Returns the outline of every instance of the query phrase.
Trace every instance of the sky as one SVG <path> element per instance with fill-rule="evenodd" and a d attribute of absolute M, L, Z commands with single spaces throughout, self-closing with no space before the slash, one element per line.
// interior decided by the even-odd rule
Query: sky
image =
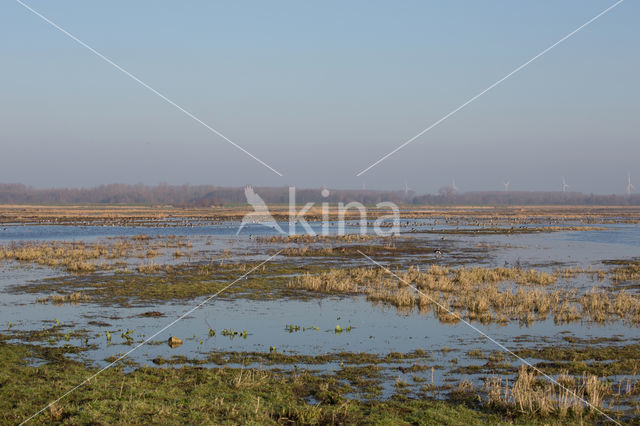
<path fill-rule="evenodd" d="M 112 1 L 106 2 L 21 0 L 283 175 L 277 174 L 14 1 L 4 0 L 0 4 L 0 182 L 23 183 L 39 187 L 83 187 L 111 183 L 246 185 L 386 189 L 404 189 L 405 184 L 419 193 L 434 192 L 453 181 L 461 191 L 500 191 L 507 180 L 511 190 L 560 190 L 563 175 L 572 190 L 590 193 L 624 193 L 628 173 L 640 189 L 640 83 L 640 25 L 640 1 L 628 0 L 362 175 L 358 173 L 613 4 L 611 0 L 501 0 L 265 2 L 261 1 Z"/>

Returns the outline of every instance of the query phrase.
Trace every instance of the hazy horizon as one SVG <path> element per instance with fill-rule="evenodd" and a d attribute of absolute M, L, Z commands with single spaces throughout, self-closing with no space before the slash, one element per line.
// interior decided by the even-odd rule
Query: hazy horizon
<path fill-rule="evenodd" d="M 141 185 L 148 189 L 157 189 L 165 186 L 173 190 L 183 187 L 193 188 L 210 187 L 222 190 L 236 190 L 241 191 L 248 186 L 258 189 L 271 190 L 283 190 L 287 192 L 289 187 L 285 185 L 273 186 L 248 183 L 244 185 L 224 186 L 207 183 L 186 183 L 176 184 L 165 182 L 161 182 L 157 184 L 147 184 L 143 182 L 132 183 L 116 182 L 93 185 L 61 186 L 44 186 L 28 185 L 17 182 L 0 182 L 0 194 L 8 188 L 4 186 L 24 185 L 37 191 L 72 191 L 79 190 L 92 191 L 103 187 L 120 186 L 125 186 L 127 190 L 134 190 L 136 186 Z M 406 194 L 410 197 L 431 196 L 443 195 L 452 190 L 451 184 L 443 185 L 433 192 L 422 192 L 412 189 L 396 188 L 386 189 L 365 187 L 367 188 L 338 188 L 322 186 L 314 187 L 294 186 L 298 193 L 302 192 L 317 191 L 319 198 L 321 190 L 328 189 L 333 196 L 338 192 L 349 192 L 358 193 L 362 192 L 379 193 L 394 193 Z M 465 195 L 478 194 L 489 194 L 496 193 L 500 195 L 534 194 L 547 195 L 559 194 L 574 195 L 619 196 L 627 197 L 627 193 L 600 193 L 576 191 L 569 189 L 563 191 L 559 188 L 555 190 L 514 190 L 510 188 L 506 192 L 503 185 L 502 189 L 486 190 L 461 190 L 457 185 L 451 194 Z M 631 195 L 634 200 L 638 194 L 634 189 Z"/>
<path fill-rule="evenodd" d="M 282 173 L 282 178 L 206 129 L 15 2 L 0 5 L 0 55 L 3 61 L 0 131 L 0 182 L 28 184 L 37 188 L 86 187 L 112 183 L 244 185 L 313 188 L 404 190 L 405 184 L 418 193 L 434 193 L 454 180 L 460 191 L 500 191 L 507 180 L 511 191 L 560 191 L 564 175 L 571 191 L 601 194 L 624 194 L 628 174 L 640 189 L 640 146 L 636 121 L 640 103 L 640 61 L 637 54 L 639 3 L 626 1 L 428 133 L 358 178 L 354 175 L 614 3 L 602 0 L 517 2 L 493 1 L 410 2 L 399 4 L 368 2 L 305 4 L 294 2 L 264 3 L 152 2 L 93 4 L 77 1 L 58 3 L 33 0 L 26 3 Z"/>

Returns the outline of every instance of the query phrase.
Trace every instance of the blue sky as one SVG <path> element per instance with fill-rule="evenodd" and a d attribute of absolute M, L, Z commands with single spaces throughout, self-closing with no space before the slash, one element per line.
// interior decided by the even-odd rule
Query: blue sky
<path fill-rule="evenodd" d="M 558 190 L 564 174 L 572 190 L 599 193 L 623 192 L 628 171 L 640 186 L 639 82 L 640 2 L 629 0 L 361 177 L 354 175 L 613 3 L 605 0 L 467 1 L 204 2 L 128 1 L 95 2 L 30 0 L 28 4 L 284 174 L 280 178 L 11 0 L 0 3 L 0 149 L 0 182 L 21 182 L 37 186 L 87 186 L 111 182 L 237 185 L 255 185 L 356 188 L 402 189 L 405 182 L 418 192 L 433 192 L 455 179 L 460 190 L 499 190 L 507 179 L 512 190 Z"/>

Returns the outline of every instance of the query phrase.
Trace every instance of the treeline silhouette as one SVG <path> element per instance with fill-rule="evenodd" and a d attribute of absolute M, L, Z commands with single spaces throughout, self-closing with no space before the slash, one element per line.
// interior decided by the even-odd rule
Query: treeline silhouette
<path fill-rule="evenodd" d="M 243 187 L 219 187 L 211 185 L 175 185 L 161 184 L 156 186 L 119 184 L 102 185 L 91 188 L 62 188 L 40 189 L 20 184 L 0 184 L 0 204 L 129 204 L 166 205 L 190 207 L 208 207 L 214 205 L 219 206 L 229 204 L 247 204 Z M 403 192 L 335 190 L 330 192 L 329 197 L 322 197 L 320 189 L 295 189 L 296 203 L 304 203 L 318 201 L 343 202 L 358 201 L 368 204 L 373 204 L 383 201 L 406 202 L 407 198 Z M 289 187 L 254 187 L 255 191 L 266 203 L 289 203 Z"/>
<path fill-rule="evenodd" d="M 437 195 L 428 194 L 412 197 L 411 204 L 444 205 L 617 205 L 625 206 L 632 205 L 640 205 L 640 194 L 625 195 L 611 194 L 606 195 L 596 194 L 588 194 L 576 192 L 530 191 L 498 192 L 498 191 L 454 193 L 441 193 Z"/>
<path fill-rule="evenodd" d="M 155 186 L 119 184 L 102 185 L 90 188 L 60 188 L 40 189 L 20 184 L 0 184 L 0 204 L 123 204 L 168 205 L 179 207 L 207 207 L 246 203 L 243 187 L 219 187 L 211 185 L 178 185 L 160 184 Z M 321 189 L 295 189 L 296 203 L 318 202 L 345 203 L 356 201 L 368 205 L 388 201 L 399 204 L 454 205 L 640 205 L 640 194 L 622 195 L 613 194 L 609 195 L 587 194 L 575 192 L 544 192 L 538 191 L 522 192 L 471 192 L 459 193 L 450 187 L 444 187 L 436 194 L 417 195 L 412 191 L 343 190 L 330 190 L 327 197 L 322 196 Z M 254 187 L 255 191 L 266 203 L 289 203 L 289 189 L 285 187 Z"/>

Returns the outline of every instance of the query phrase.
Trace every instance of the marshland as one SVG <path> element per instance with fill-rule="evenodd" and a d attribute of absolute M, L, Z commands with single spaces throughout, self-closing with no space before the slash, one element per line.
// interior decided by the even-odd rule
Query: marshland
<path fill-rule="evenodd" d="M 485 208 L 408 208 L 402 211 L 400 234 L 382 238 L 371 233 L 360 235 L 357 217 L 350 218 L 344 235 L 338 235 L 337 222 L 329 222 L 330 236 L 283 236 L 271 228 L 253 223 L 237 234 L 243 208 L 185 209 L 142 207 L 5 206 L 0 211 L 0 356 L 2 360 L 0 418 L 3 423 L 19 423 L 103 367 L 115 364 L 37 417 L 36 422 L 84 423 L 117 421 L 123 411 L 132 422 L 355 423 L 369 421 L 401 423 L 610 423 L 639 423 L 640 410 L 640 209 L 563 207 Z M 321 212 L 311 211 L 306 220 L 320 233 Z M 158 335 L 159 330 L 206 300 L 204 304 Z M 288 222 L 285 208 L 274 207 L 276 220 Z M 147 342 L 124 358 L 120 357 L 143 342 Z"/>

